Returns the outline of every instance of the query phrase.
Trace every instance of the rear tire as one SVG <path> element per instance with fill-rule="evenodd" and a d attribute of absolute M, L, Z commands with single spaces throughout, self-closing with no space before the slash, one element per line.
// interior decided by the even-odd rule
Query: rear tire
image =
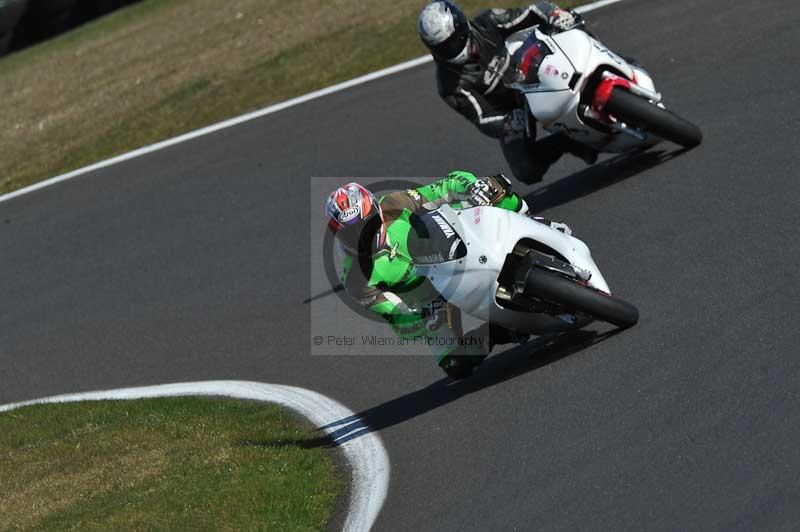
<path fill-rule="evenodd" d="M 702 142 L 702 133 L 698 126 L 665 109 L 651 103 L 647 100 L 619 87 L 614 88 L 608 101 L 605 106 L 605 110 L 619 120 L 628 124 L 639 127 L 658 136 L 687 148 L 694 148 Z"/>
<path fill-rule="evenodd" d="M 627 328 L 637 324 L 639 317 L 639 313 L 636 307 L 622 300 L 577 282 L 557 273 L 539 268 L 533 268 L 529 271 L 526 281 L 526 295 L 532 296 L 563 307 L 569 311 L 578 312 L 623 328 Z"/>

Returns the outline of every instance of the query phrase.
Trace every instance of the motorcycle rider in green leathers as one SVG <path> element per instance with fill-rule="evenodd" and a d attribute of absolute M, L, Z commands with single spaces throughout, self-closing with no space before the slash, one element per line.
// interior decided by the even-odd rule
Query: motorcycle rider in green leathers
<path fill-rule="evenodd" d="M 389 193 L 378 199 L 366 188 L 356 183 L 350 183 L 334 191 L 327 200 L 326 211 L 330 228 L 344 252 L 343 271 L 343 285 L 362 305 L 385 319 L 401 339 L 428 344 L 436 355 L 438 364 L 452 379 L 464 378 L 487 356 L 493 345 L 521 340 L 515 332 L 487 323 L 465 336 L 461 330 L 459 310 L 448 305 L 428 281 L 416 273 L 408 243 L 410 232 L 419 232 L 420 216 L 447 203 L 456 209 L 484 206 L 494 206 L 528 215 L 528 207 L 524 200 L 510 190 L 510 182 L 502 175 L 479 178 L 469 172 L 455 171 L 441 179 L 422 187 Z M 535 218 L 567 233 L 571 233 L 566 225 Z"/>

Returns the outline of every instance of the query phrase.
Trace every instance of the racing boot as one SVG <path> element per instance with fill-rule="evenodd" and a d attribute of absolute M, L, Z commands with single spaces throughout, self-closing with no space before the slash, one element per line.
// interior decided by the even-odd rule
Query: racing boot
<path fill-rule="evenodd" d="M 533 184 L 541 181 L 547 170 L 560 159 L 563 154 L 569 153 L 579 158 L 589 165 L 594 164 L 598 157 L 598 152 L 570 138 L 565 133 L 556 133 L 547 136 L 537 141 L 527 139 L 523 142 L 506 143 L 505 139 L 500 139 L 504 154 L 516 178 L 525 184 Z"/>
<path fill-rule="evenodd" d="M 515 178 L 524 184 L 532 184 L 540 182 L 548 169 L 563 154 L 562 150 L 545 149 L 539 150 L 535 137 L 536 133 L 535 122 L 531 127 L 527 121 L 525 111 L 521 109 L 516 109 L 508 114 L 504 123 L 503 131 L 499 139 L 502 152 Z"/>
<path fill-rule="evenodd" d="M 448 376 L 449 377 L 454 380 L 460 380 L 469 377 L 472 373 L 476 365 L 469 355 L 454 353 L 445 357 L 440 361 L 439 365 Z"/>
<path fill-rule="evenodd" d="M 475 368 L 487 357 L 491 349 L 490 340 L 487 335 L 488 329 L 484 329 L 483 326 L 468 333 L 461 338 L 458 346 L 451 352 L 439 360 L 439 365 L 449 377 L 455 380 L 459 380 L 470 376 Z"/>
<path fill-rule="evenodd" d="M 485 323 L 464 335 L 463 339 L 463 345 L 447 356 L 440 362 L 440 366 L 452 379 L 457 380 L 470 376 L 475 368 L 487 357 L 495 345 L 514 343 L 521 344 L 529 341 L 530 335 L 521 333 L 490 323 Z"/>

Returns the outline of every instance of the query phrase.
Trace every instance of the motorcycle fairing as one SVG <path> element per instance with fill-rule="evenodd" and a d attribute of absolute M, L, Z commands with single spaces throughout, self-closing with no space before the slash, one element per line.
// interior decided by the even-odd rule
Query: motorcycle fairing
<path fill-rule="evenodd" d="M 438 211 L 421 215 L 411 214 L 410 221 L 412 229 L 408 235 L 408 249 L 415 266 L 442 262 L 464 258 L 467 253 L 466 245 L 453 227 L 449 225 Z"/>
<path fill-rule="evenodd" d="M 652 79 L 646 71 L 629 63 L 582 30 L 575 29 L 548 36 L 535 27 L 522 30 L 509 37 L 505 44 L 513 57 L 508 71 L 515 72 L 519 69 L 513 58 L 524 56 L 525 48 L 532 42 L 540 41 L 553 52 L 540 61 L 538 76 L 540 82 L 535 85 L 528 85 L 509 83 L 511 78 L 507 76 L 507 84 L 524 95 L 530 112 L 544 129 L 552 133 L 561 132 L 584 144 L 604 152 L 624 152 L 639 144 L 653 145 L 661 140 L 652 135 L 644 141 L 625 135 L 612 135 L 589 126 L 582 120 L 578 112 L 582 94 L 593 74 L 599 70 L 609 70 L 648 90 L 656 92 Z"/>
<path fill-rule="evenodd" d="M 610 294 L 610 289 L 593 259 L 587 246 L 580 240 L 517 213 L 494 207 L 477 207 L 458 211 L 445 204 L 437 212 L 462 240 L 467 252 L 462 258 L 436 263 L 416 265 L 417 273 L 426 277 L 440 294 L 447 300 L 472 316 L 518 330 L 535 332 L 570 329 L 570 325 L 549 315 L 525 313 L 504 308 L 497 303 L 498 278 L 507 258 L 520 240 L 529 239 L 541 243 L 558 252 L 571 264 L 592 273 L 588 285 Z"/>

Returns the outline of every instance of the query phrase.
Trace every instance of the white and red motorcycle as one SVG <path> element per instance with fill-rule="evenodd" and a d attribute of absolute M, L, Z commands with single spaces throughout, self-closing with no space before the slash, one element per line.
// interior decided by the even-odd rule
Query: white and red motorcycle
<path fill-rule="evenodd" d="M 702 133 L 697 126 L 666 109 L 650 75 L 639 66 L 630 63 L 610 50 L 580 27 L 553 35 L 547 35 L 536 26 L 515 33 L 506 40 L 508 63 L 503 78 L 506 86 L 521 93 L 532 116 L 550 133 L 563 132 L 571 138 L 600 152 L 625 153 L 650 147 L 662 140 L 668 140 L 689 149 L 702 142 Z"/>

